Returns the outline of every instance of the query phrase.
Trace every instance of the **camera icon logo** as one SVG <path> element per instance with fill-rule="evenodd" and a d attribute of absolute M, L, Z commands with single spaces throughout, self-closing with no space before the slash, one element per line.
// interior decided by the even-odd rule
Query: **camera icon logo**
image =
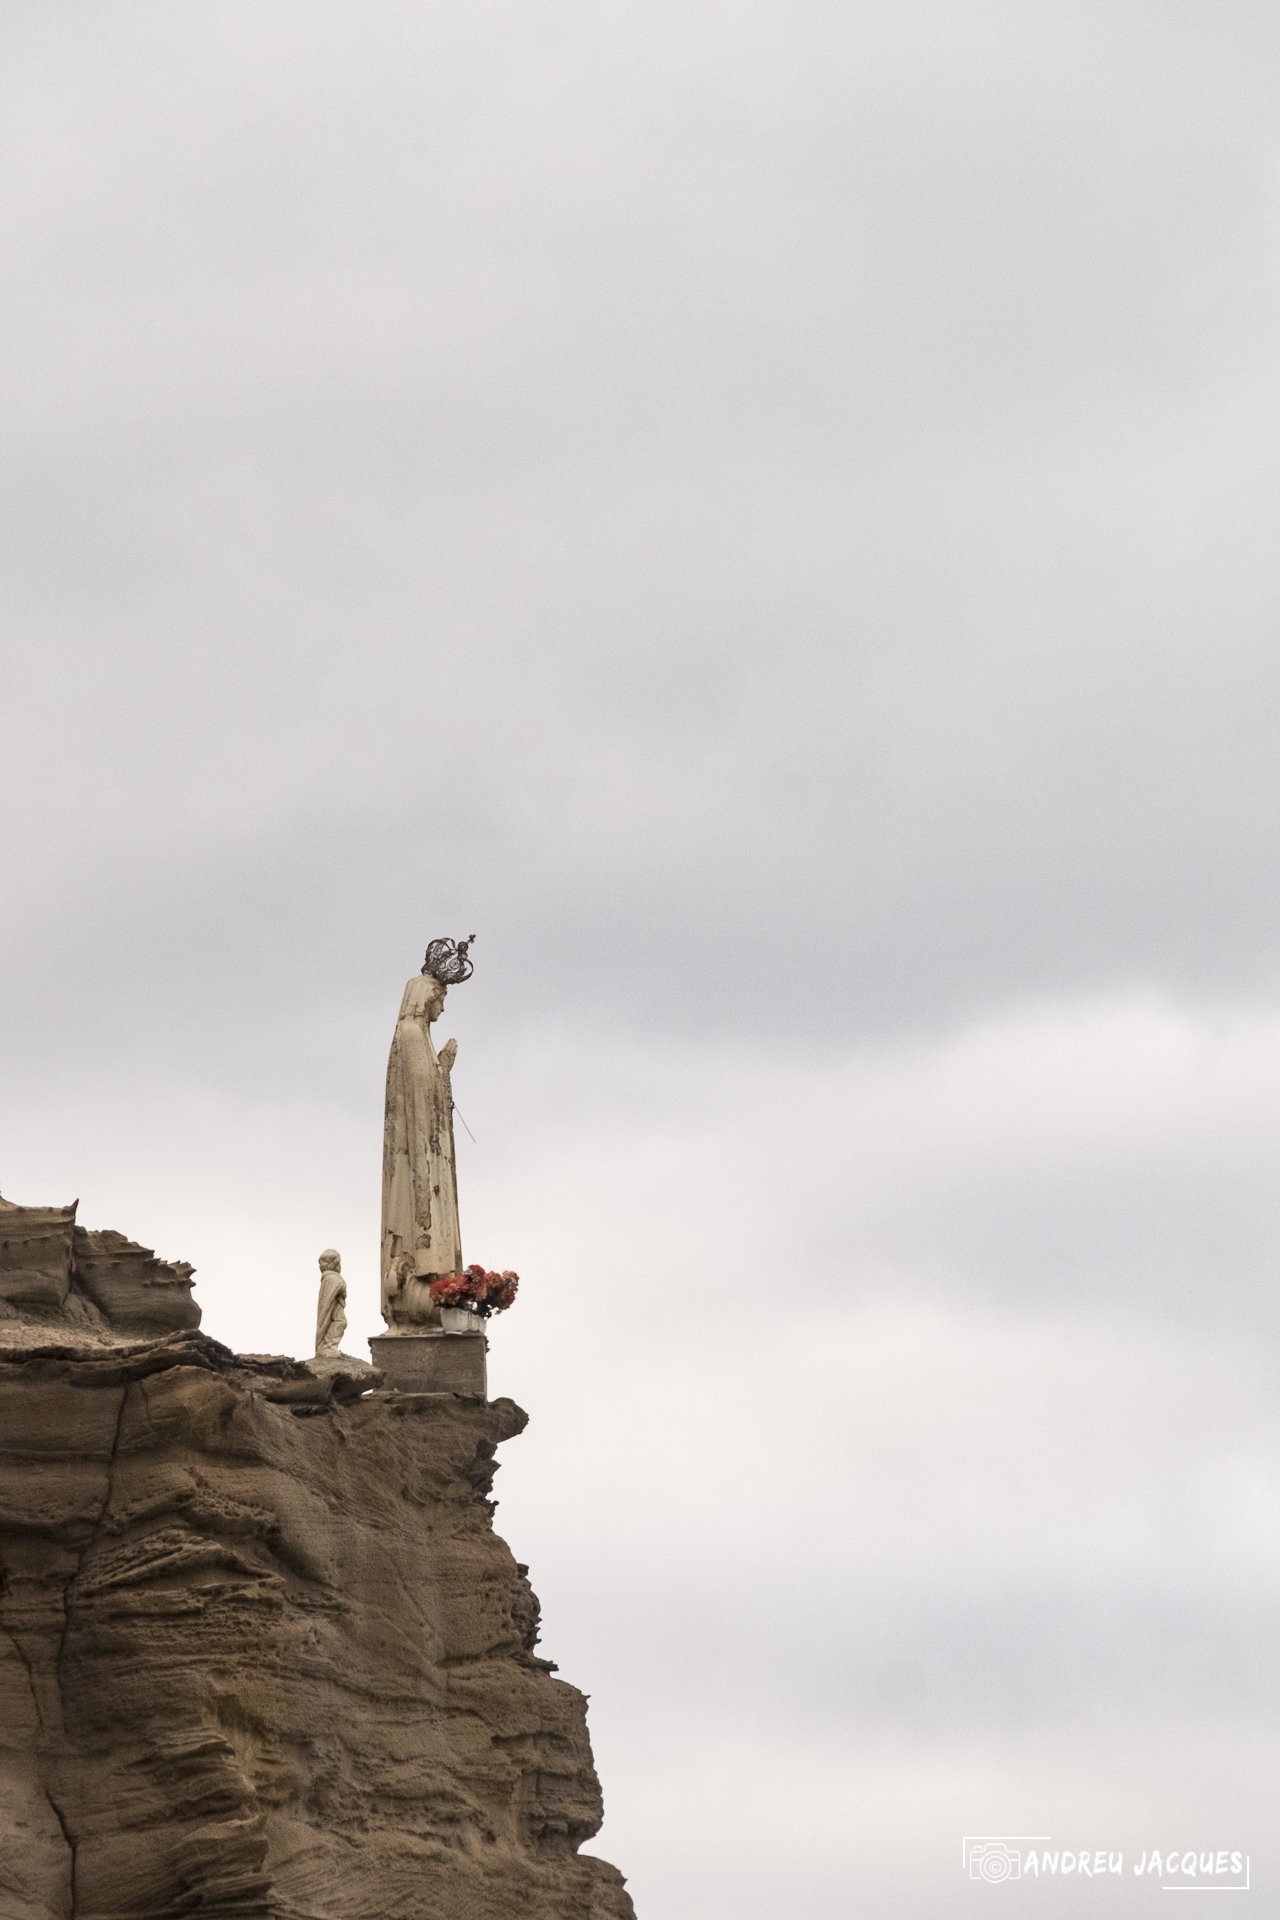
<path fill-rule="evenodd" d="M 998 1883 L 1021 1877 L 1021 1855 L 1002 1841 L 992 1841 L 985 1844 L 972 1845 L 969 1850 L 969 1873 L 971 1878 L 983 1880 L 989 1883 Z"/>

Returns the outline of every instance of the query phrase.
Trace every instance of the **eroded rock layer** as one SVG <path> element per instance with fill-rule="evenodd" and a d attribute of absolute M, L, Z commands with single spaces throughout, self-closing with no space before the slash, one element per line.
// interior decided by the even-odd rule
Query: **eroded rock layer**
<path fill-rule="evenodd" d="M 90 1348 L 37 1329 L 0 1351 L 0 1911 L 6 1920 L 239 1920 L 627 1920 L 633 1909 L 616 1870 L 576 1850 L 599 1829 L 602 1808 L 586 1731 L 584 1698 L 536 1656 L 537 1606 L 523 1572 L 492 1528 L 489 1492 L 496 1446 L 526 1424 L 514 1403 L 372 1393 L 343 1375 L 318 1378 L 298 1363 L 239 1358 L 194 1330 Z M 127 1241 L 81 1269 L 85 1291 L 133 1313 Z M 49 1241 L 72 1242 L 71 1222 L 49 1222 Z M 33 1256 L 31 1292 L 57 1262 Z"/>
<path fill-rule="evenodd" d="M 58 1329 L 86 1344 L 196 1329 L 202 1315 L 192 1296 L 193 1269 L 187 1262 L 165 1263 L 150 1250 L 111 1230 L 90 1232 L 76 1224 L 77 1202 L 65 1207 L 21 1207 L 0 1197 L 0 1345 L 23 1344 L 25 1329 L 41 1326 Z"/>

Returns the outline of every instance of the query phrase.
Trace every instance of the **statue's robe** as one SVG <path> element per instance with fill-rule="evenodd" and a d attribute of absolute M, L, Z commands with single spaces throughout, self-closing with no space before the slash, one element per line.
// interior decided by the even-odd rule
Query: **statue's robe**
<path fill-rule="evenodd" d="M 438 1325 L 440 1314 L 426 1291 L 432 1278 L 461 1271 L 462 1261 L 458 1216 L 450 1078 L 432 1043 L 427 1007 L 439 984 L 419 974 L 406 985 L 388 1062 L 384 1138 L 382 1232 L 382 1312 L 388 1324 Z"/>

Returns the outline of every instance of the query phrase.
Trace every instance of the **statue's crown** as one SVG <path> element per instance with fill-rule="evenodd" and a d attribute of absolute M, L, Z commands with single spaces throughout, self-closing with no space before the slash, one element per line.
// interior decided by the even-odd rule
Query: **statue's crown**
<path fill-rule="evenodd" d="M 475 939 L 475 934 L 458 941 L 445 937 L 438 937 L 428 943 L 421 972 L 425 975 L 431 975 L 445 985 L 455 985 L 469 978 L 473 971 L 473 963 L 468 956 L 468 949 Z"/>

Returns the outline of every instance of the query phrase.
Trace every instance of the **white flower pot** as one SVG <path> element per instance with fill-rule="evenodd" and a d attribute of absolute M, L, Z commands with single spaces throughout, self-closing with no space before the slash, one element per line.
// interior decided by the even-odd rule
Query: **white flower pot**
<path fill-rule="evenodd" d="M 441 1321 L 443 1329 L 446 1333 L 478 1333 L 483 1331 L 484 1323 L 480 1315 L 469 1308 L 445 1306 L 441 1308 Z"/>

